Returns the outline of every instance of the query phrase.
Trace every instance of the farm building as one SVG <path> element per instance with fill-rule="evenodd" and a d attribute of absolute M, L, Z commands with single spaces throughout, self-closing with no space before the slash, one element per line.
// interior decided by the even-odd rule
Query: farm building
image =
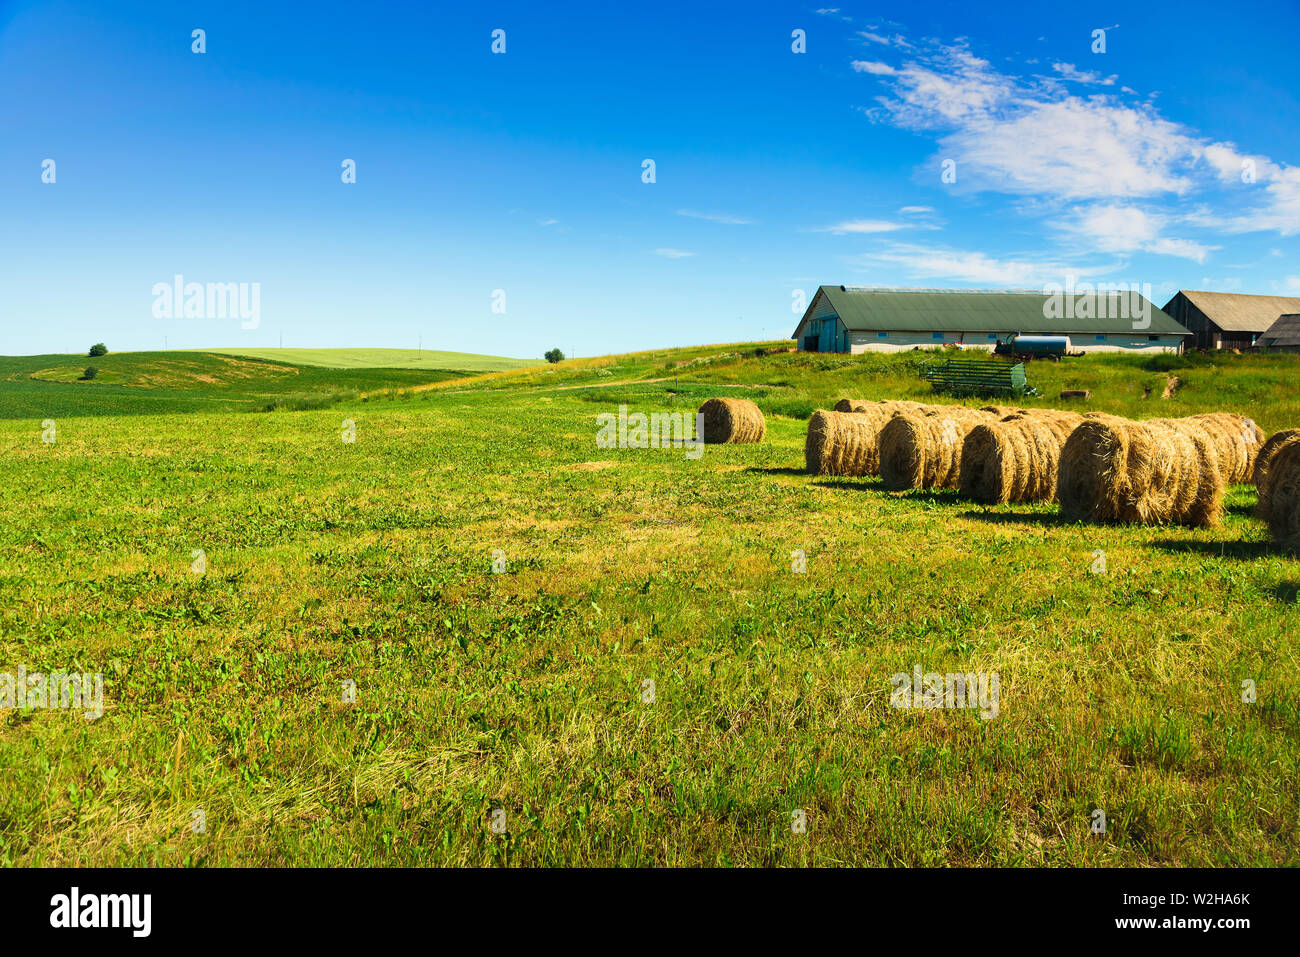
<path fill-rule="evenodd" d="M 1300 352 L 1300 313 L 1281 315 L 1257 340 L 1257 348 L 1291 352 Z"/>
<path fill-rule="evenodd" d="M 999 339 L 1012 335 L 1069 335 L 1073 349 L 1084 351 L 1145 351 L 1180 352 L 1190 332 L 1135 291 L 1052 297 L 1039 290 L 903 289 L 822 285 L 810 303 L 792 337 L 801 351 L 841 352 L 890 351 L 955 344 L 967 348 L 992 349 Z"/>
<path fill-rule="evenodd" d="M 1206 349 L 1248 349 L 1255 345 L 1257 339 L 1284 314 L 1300 313 L 1300 298 L 1215 292 L 1180 290 L 1164 307 L 1164 311 L 1191 331 L 1194 337 L 1191 347 Z"/>

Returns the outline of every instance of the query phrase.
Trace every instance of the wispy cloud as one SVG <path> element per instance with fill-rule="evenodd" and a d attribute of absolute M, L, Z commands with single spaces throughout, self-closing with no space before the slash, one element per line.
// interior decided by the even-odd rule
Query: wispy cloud
<path fill-rule="evenodd" d="M 685 251 L 673 248 L 662 247 L 654 250 L 655 255 L 672 259 L 676 259 L 694 256 L 694 252 Z"/>
<path fill-rule="evenodd" d="M 1060 281 L 1068 274 L 1081 275 L 1100 274 L 1114 270 L 1114 264 L 1085 268 L 1062 261 L 1039 260 L 1028 257 L 1007 259 L 994 258 L 982 252 L 916 244 L 895 243 L 881 250 L 857 257 L 856 264 L 873 269 L 887 269 L 890 276 L 897 276 L 900 272 L 910 280 L 925 280 L 939 278 L 949 281 L 981 284 L 996 287 L 1033 287 Z"/>
<path fill-rule="evenodd" d="M 881 220 L 855 219 L 811 230 L 815 232 L 827 232 L 837 235 L 862 234 L 876 234 L 911 228 L 910 224 Z"/>
<path fill-rule="evenodd" d="M 710 213 L 687 209 L 677 209 L 676 214 L 680 216 L 698 219 L 721 224 L 734 225 L 748 225 L 753 223 L 752 219 L 721 213 Z"/>
<path fill-rule="evenodd" d="M 1087 85 L 1096 85 L 1113 86 L 1117 79 L 1117 75 L 1105 76 L 1095 71 L 1079 71 L 1074 64 L 1070 63 L 1057 62 L 1052 64 L 1053 70 L 1060 74 L 1064 80 L 1081 83 Z"/>
<path fill-rule="evenodd" d="M 1210 252 L 1222 247 L 1215 245 L 1209 245 L 1182 238 L 1173 238 L 1161 235 L 1168 223 L 1169 217 L 1145 210 L 1134 205 L 1118 204 L 1089 204 L 1076 210 L 1072 219 L 1065 221 L 1060 227 L 1077 240 L 1085 241 L 1089 248 L 1103 252 L 1128 253 L 1142 251 L 1188 259 L 1202 264 Z"/>
<path fill-rule="evenodd" d="M 893 67 L 882 62 L 859 60 L 855 60 L 851 62 L 852 69 L 856 72 L 869 73 L 867 74 L 894 76 L 898 71 Z"/>

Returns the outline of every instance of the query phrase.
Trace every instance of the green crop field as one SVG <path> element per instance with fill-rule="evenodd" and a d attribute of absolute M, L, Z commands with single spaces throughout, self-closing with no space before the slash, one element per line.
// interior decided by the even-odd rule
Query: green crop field
<path fill-rule="evenodd" d="M 877 479 L 809 477 L 802 469 L 807 416 L 841 398 L 924 398 L 917 353 L 856 356 L 779 353 L 749 344 L 641 353 L 471 376 L 408 369 L 321 369 L 283 361 L 173 353 L 0 359 L 0 670 L 103 672 L 103 717 L 47 708 L 0 710 L 0 865 L 1300 865 L 1300 560 L 1271 546 L 1247 485 L 1230 490 L 1225 525 L 1211 529 L 1063 524 L 1054 505 L 977 507 L 953 491 L 885 493 Z M 1092 400 L 1072 406 L 1140 417 L 1225 409 L 1250 415 L 1269 431 L 1300 424 L 1300 356 L 1094 357 L 1030 365 L 1045 407 L 1061 388 L 1091 388 Z M 688 412 L 714 394 L 754 398 L 769 420 L 763 444 L 706 449 L 598 449 L 596 415 L 617 410 Z M 998 713 L 891 708 L 891 675 L 923 671 L 998 673 Z M 78 367 L 94 363 L 105 378 L 81 383 Z"/>
<path fill-rule="evenodd" d="M 542 358 L 529 360 L 465 353 L 424 350 L 372 348 L 322 348 L 316 349 L 274 348 L 238 349 L 219 348 L 206 351 L 218 354 L 257 358 L 297 365 L 316 366 L 333 369 L 354 368 L 372 369 L 391 368 L 477 372 L 508 370 L 543 364 Z"/>

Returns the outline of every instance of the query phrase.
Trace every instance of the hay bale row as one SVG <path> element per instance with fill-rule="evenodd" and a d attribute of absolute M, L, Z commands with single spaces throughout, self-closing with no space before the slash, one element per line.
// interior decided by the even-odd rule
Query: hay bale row
<path fill-rule="evenodd" d="M 836 405 L 834 411 L 817 411 L 810 420 L 805 446 L 805 462 L 808 473 L 819 475 L 862 476 L 877 475 L 879 470 L 878 436 L 882 428 L 896 412 L 925 408 L 919 404 L 902 400 L 875 401 L 842 399 Z"/>
<path fill-rule="evenodd" d="M 1269 518 L 1270 498 L 1268 473 L 1273 459 L 1282 446 L 1291 440 L 1300 437 L 1300 429 L 1290 429 L 1277 432 L 1262 445 L 1256 458 L 1253 480 L 1257 488 L 1258 498 L 1257 516 L 1267 522 Z"/>
<path fill-rule="evenodd" d="M 1061 451 L 1057 493 L 1063 516 L 1070 520 L 1156 524 L 1170 522 L 1198 526 L 1216 526 L 1221 520 L 1225 480 L 1217 449 L 1203 424 L 1185 420 L 1152 419 L 1139 422 L 1092 412 L 1070 433 Z"/>
<path fill-rule="evenodd" d="M 965 437 L 961 451 L 958 484 L 963 494 L 983 504 L 1022 503 L 1051 501 L 1055 498 L 1061 450 L 1070 433 L 1084 419 L 1080 414 L 1051 410 L 1014 412 L 998 421 L 977 424 Z"/>
<path fill-rule="evenodd" d="M 939 407 L 923 412 L 901 412 L 894 415 L 881 430 L 879 440 L 880 473 L 885 487 L 892 490 L 924 488 L 955 488 L 958 482 L 963 442 L 971 429 L 980 424 L 996 420 L 995 414 L 960 406 Z"/>
<path fill-rule="evenodd" d="M 756 443 L 762 441 L 766 430 L 765 418 L 755 403 L 749 400 L 729 398 L 711 398 L 703 403 L 698 411 L 703 415 L 703 439 L 706 444 L 741 443 Z"/>
<path fill-rule="evenodd" d="M 1285 439 L 1274 447 L 1260 490 L 1260 516 L 1267 521 L 1273 539 L 1278 545 L 1300 552 L 1300 433 Z"/>
<path fill-rule="evenodd" d="M 1203 427 L 1215 445 L 1225 483 L 1229 485 L 1252 482 L 1256 460 L 1264 439 L 1263 431 L 1250 419 L 1233 413 L 1217 412 L 1194 415 L 1189 418 Z"/>

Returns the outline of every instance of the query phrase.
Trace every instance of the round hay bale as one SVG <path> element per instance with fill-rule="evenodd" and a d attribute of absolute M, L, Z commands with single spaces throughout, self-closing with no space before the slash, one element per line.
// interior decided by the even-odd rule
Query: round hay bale
<path fill-rule="evenodd" d="M 877 440 L 883 417 L 872 414 L 858 414 L 819 410 L 810 417 L 805 447 L 806 470 L 811 474 L 856 476 L 873 475 L 878 471 L 879 456 Z"/>
<path fill-rule="evenodd" d="M 739 443 L 760 443 L 765 434 L 766 425 L 764 416 L 756 404 L 749 400 L 729 398 L 711 398 L 702 404 L 698 411 L 703 415 L 703 439 L 706 444 Z"/>
<path fill-rule="evenodd" d="M 1279 446 L 1268 467 L 1268 479 L 1270 506 L 1267 519 L 1272 537 L 1277 544 L 1289 549 L 1300 551 L 1300 439 L 1292 439 Z"/>
<path fill-rule="evenodd" d="M 1225 482 L 1229 484 L 1238 484 L 1252 481 L 1255 463 L 1262 441 L 1262 432 L 1252 419 L 1233 413 L 1216 412 L 1199 414 L 1189 417 L 1191 421 L 1202 424 L 1216 447 Z"/>
<path fill-rule="evenodd" d="M 879 443 L 880 473 L 885 487 L 892 490 L 920 488 L 956 488 L 958 482 L 963 443 L 969 431 L 977 425 L 994 420 L 990 414 L 959 406 L 944 406 L 928 410 L 924 413 L 904 412 L 895 414 L 880 431 Z"/>
<path fill-rule="evenodd" d="M 1293 438 L 1300 436 L 1300 429 L 1286 429 L 1275 433 L 1262 444 L 1256 457 L 1255 469 L 1252 479 L 1253 483 L 1259 486 L 1271 460 L 1281 446 Z"/>
<path fill-rule="evenodd" d="M 1147 420 L 1139 423 L 1104 414 L 1089 414 L 1070 434 L 1061 450 L 1057 493 L 1064 517 L 1071 520 L 1152 524 L 1171 522 L 1201 526 L 1217 525 L 1221 519 L 1224 482 L 1217 451 L 1210 437 L 1200 426 L 1175 420 Z"/>
<path fill-rule="evenodd" d="M 1060 453 L 1073 421 L 1066 417 L 1032 412 L 1011 414 L 997 422 L 979 424 L 972 428 L 964 440 L 960 460 L 959 486 L 964 494 L 983 504 L 994 504 L 1050 501 L 1055 497 Z M 1082 421 L 1076 414 L 1073 420 Z"/>
<path fill-rule="evenodd" d="M 1261 520 L 1269 521 L 1271 508 L 1271 474 L 1273 460 L 1284 447 L 1296 441 L 1300 441 L 1300 429 L 1290 429 L 1278 432 L 1268 439 L 1261 448 L 1256 460 L 1254 479 L 1257 487 L 1258 501 L 1256 514 Z"/>

